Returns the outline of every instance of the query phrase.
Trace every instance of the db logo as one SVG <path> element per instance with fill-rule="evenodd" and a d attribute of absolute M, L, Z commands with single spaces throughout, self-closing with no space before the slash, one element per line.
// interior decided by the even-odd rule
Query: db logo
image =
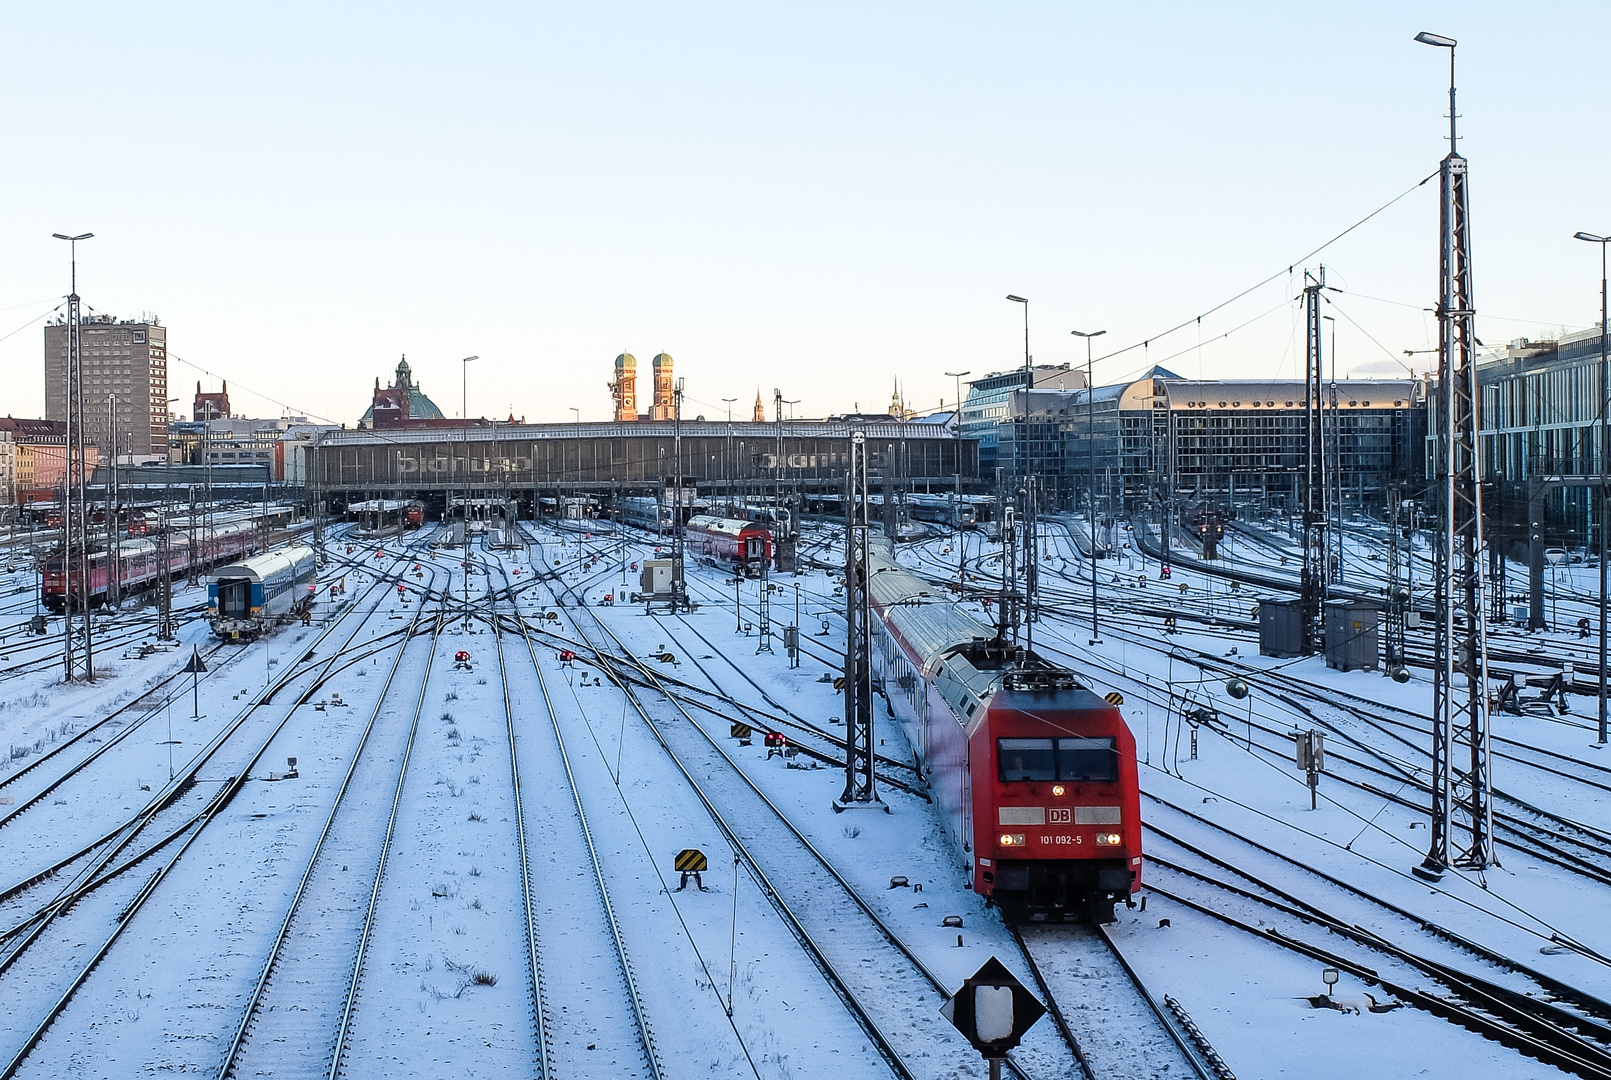
<path fill-rule="evenodd" d="M 1070 808 L 1051 808 L 1048 812 L 1048 824 L 1070 824 L 1072 821 L 1072 812 Z"/>

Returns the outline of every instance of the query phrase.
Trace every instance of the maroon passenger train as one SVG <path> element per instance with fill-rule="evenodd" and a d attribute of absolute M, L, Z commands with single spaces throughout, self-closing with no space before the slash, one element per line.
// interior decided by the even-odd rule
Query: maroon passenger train
<path fill-rule="evenodd" d="M 1112 920 L 1115 901 L 1129 902 L 1141 885 L 1142 851 L 1135 741 L 1117 708 L 1078 682 L 1074 674 L 1002 639 L 997 630 L 976 620 L 939 589 L 899 566 L 887 539 L 870 541 L 868 589 L 873 613 L 873 675 L 881 681 L 891 709 L 903 726 L 949 832 L 968 865 L 973 889 L 1002 909 L 1009 920 L 1048 919 Z"/>
<path fill-rule="evenodd" d="M 684 539 L 688 555 L 696 560 L 749 577 L 761 576 L 772 558 L 772 536 L 768 527 L 746 519 L 726 518 L 713 515 L 696 515 L 689 518 L 684 528 Z"/>

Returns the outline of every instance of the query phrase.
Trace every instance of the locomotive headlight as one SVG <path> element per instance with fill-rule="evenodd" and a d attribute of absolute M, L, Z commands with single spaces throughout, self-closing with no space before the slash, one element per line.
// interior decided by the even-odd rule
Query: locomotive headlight
<path fill-rule="evenodd" d="M 1096 836 L 1096 844 L 1099 846 L 1116 846 L 1122 843 L 1121 833 L 1098 833 Z"/>
<path fill-rule="evenodd" d="M 1060 797 L 1066 795 L 1066 787 L 1060 784 L 1058 785 L 1054 785 L 1051 789 L 1053 796 Z"/>
<path fill-rule="evenodd" d="M 1026 843 L 1025 834 L 1001 834 L 999 838 L 1000 845 L 1004 847 L 1023 847 Z"/>

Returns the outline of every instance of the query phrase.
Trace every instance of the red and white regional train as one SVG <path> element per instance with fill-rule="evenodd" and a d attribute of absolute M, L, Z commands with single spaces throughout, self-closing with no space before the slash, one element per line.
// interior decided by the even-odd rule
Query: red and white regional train
<path fill-rule="evenodd" d="M 198 568 L 213 565 L 256 552 L 262 532 L 257 524 L 249 520 L 218 525 L 210 534 L 199 532 L 195 539 L 195 560 Z M 120 587 L 126 593 L 141 589 L 161 580 L 163 559 L 159 541 L 152 536 L 121 542 L 118 562 Z M 47 558 L 43 570 L 43 596 L 46 607 L 58 613 L 65 608 L 65 582 L 62 553 L 58 550 Z M 106 599 L 111 567 L 108 550 L 90 552 L 87 597 L 89 607 L 100 606 Z M 187 572 L 192 564 L 191 538 L 187 532 L 172 529 L 168 541 L 168 579 Z M 85 585 L 75 562 L 72 582 L 76 608 L 84 604 Z"/>
<path fill-rule="evenodd" d="M 898 566 L 888 539 L 874 539 L 869 547 L 869 594 L 873 612 L 874 679 L 881 679 L 890 706 L 905 730 L 948 829 L 969 864 L 973 889 L 1001 908 L 1010 920 L 1070 918 L 1111 921 L 1116 900 L 1128 903 L 1141 884 L 1142 851 L 1135 741 L 1117 708 L 1076 681 L 1075 675 L 999 638 L 996 630 L 972 618 L 940 590 Z"/>
<path fill-rule="evenodd" d="M 684 534 L 686 550 L 691 558 L 746 576 L 760 576 L 772 559 L 772 534 L 766 526 L 744 519 L 725 518 L 712 515 L 695 515 L 687 520 Z"/>

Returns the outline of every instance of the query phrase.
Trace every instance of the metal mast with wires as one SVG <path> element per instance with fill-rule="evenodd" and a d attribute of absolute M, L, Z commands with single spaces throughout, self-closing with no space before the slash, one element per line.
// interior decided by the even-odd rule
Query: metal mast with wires
<path fill-rule="evenodd" d="M 672 613 L 688 610 L 684 566 L 685 559 L 683 472 L 681 420 L 681 409 L 683 397 L 683 378 L 677 377 L 673 389 L 674 453 L 676 474 L 673 491 L 673 540 L 674 550 L 671 587 L 672 591 L 671 608 Z"/>
<path fill-rule="evenodd" d="M 836 812 L 853 807 L 880 807 L 888 811 L 877 794 L 874 770 L 873 691 L 871 629 L 871 604 L 868 589 L 869 560 L 868 449 L 865 431 L 854 431 L 851 437 L 850 460 L 847 476 L 847 515 L 845 537 L 845 559 L 846 635 L 843 676 L 846 732 L 846 781 L 843 793 L 832 805 Z"/>
<path fill-rule="evenodd" d="M 1481 462 L 1478 444 L 1478 396 L 1472 298 L 1467 163 L 1457 150 L 1453 39 L 1422 32 L 1415 41 L 1450 50 L 1449 149 L 1440 166 L 1439 421 L 1437 465 L 1442 481 L 1439 539 L 1436 555 L 1437 626 L 1432 725 L 1432 806 L 1429 851 L 1418 871 L 1434 878 L 1450 866 L 1480 870 L 1495 862 L 1492 838 L 1486 636 L 1486 557 L 1482 520 Z"/>
<path fill-rule="evenodd" d="M 76 242 L 94 237 L 92 233 L 71 235 L 56 233 L 52 237 L 70 242 L 71 286 L 68 301 L 68 360 L 65 371 L 66 434 L 64 447 L 63 518 L 64 680 L 71 681 L 76 673 L 76 652 L 73 631 L 74 602 L 76 598 L 83 622 L 84 674 L 89 681 L 94 680 L 90 595 L 88 543 L 89 538 L 85 452 L 80 298 L 76 289 Z M 75 515 L 75 472 L 77 511 Z"/>
<path fill-rule="evenodd" d="M 1304 479 L 1302 515 L 1303 555 L 1300 589 L 1302 616 L 1302 654 L 1311 656 L 1322 648 L 1323 627 L 1322 623 L 1323 607 L 1327 592 L 1329 545 L 1327 541 L 1326 485 L 1326 462 L 1323 437 L 1322 318 L 1320 311 L 1320 294 L 1324 287 L 1325 270 L 1322 265 L 1317 275 L 1305 270 L 1304 302 L 1306 323 Z"/>

